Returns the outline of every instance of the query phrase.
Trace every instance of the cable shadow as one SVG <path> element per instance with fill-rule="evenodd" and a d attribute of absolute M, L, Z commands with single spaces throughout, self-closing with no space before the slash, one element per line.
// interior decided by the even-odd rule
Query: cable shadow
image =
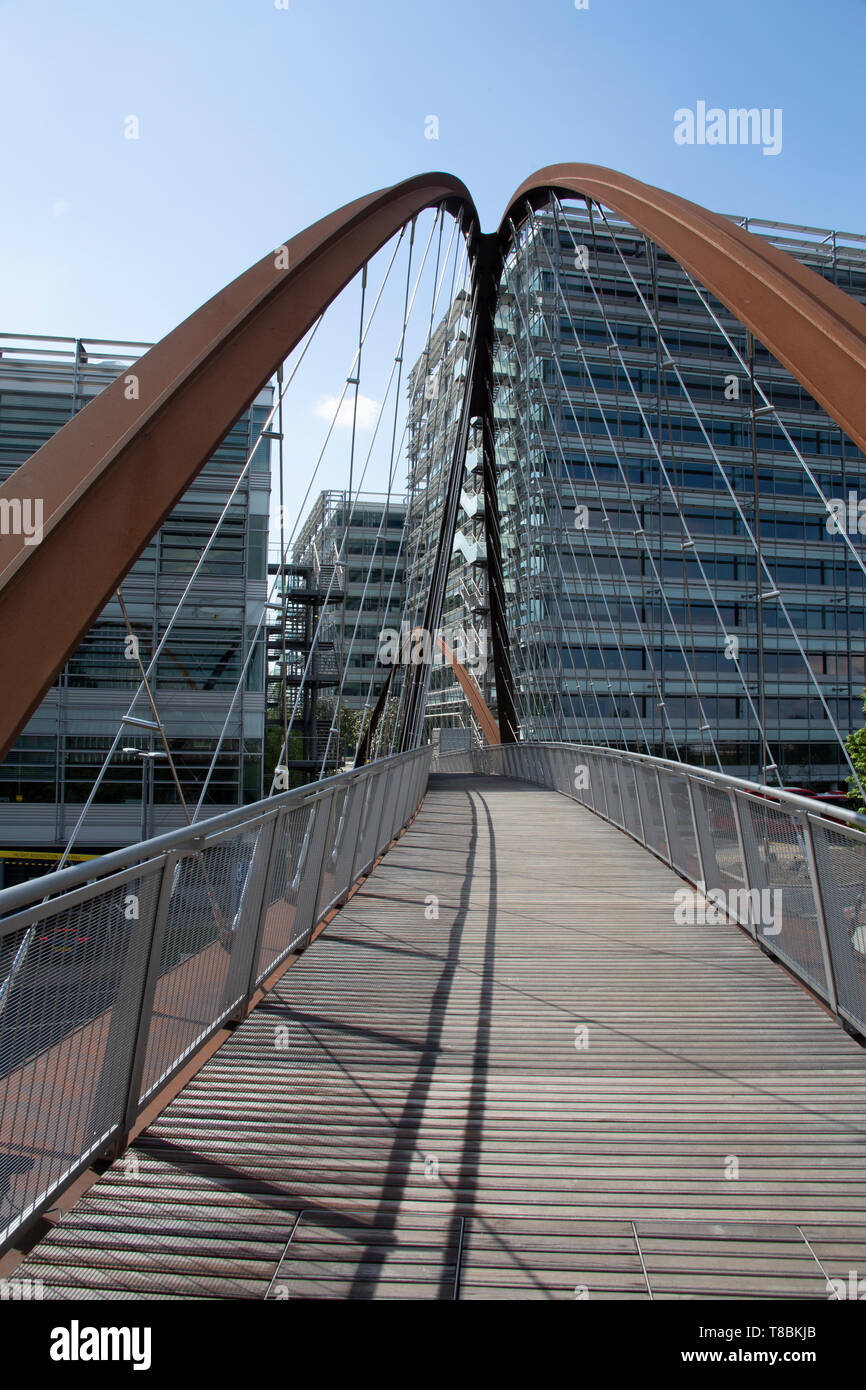
<path fill-rule="evenodd" d="M 468 846 L 459 908 L 449 931 L 447 954 L 430 1002 L 426 1035 L 422 1055 L 437 1055 L 440 1049 L 447 1005 L 459 961 L 459 954 L 468 911 L 468 903 L 479 838 L 478 816 L 472 796 L 464 784 L 471 821 L 470 835 L 463 841 Z M 433 1067 L 423 1068 L 419 1066 L 404 1101 L 400 1118 L 395 1128 L 391 1153 L 383 1175 L 380 1201 L 376 1213 L 377 1218 L 383 1216 L 405 1193 L 407 1180 L 403 1151 L 408 1143 L 417 1150 L 424 1109 L 428 1099 L 433 1075 Z M 361 1280 L 360 1270 L 356 1270 L 348 1298 L 361 1297 L 364 1282 L 369 1293 L 369 1282 Z M 444 1297 L 449 1281 L 444 1269 L 440 1279 L 440 1297 Z M 359 1267 L 372 1252 L 366 1246 L 358 1261 Z M 473 1071 L 477 1068 L 477 1042 L 476 1038 L 476 1059 Z"/>

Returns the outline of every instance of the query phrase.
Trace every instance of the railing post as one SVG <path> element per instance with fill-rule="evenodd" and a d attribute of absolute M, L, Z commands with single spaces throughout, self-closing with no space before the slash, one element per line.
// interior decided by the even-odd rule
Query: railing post
<path fill-rule="evenodd" d="M 625 814 L 623 793 L 622 780 L 620 776 L 620 759 L 618 755 L 613 758 L 614 771 L 620 810 L 620 817 L 622 824 L 622 828 L 626 829 L 626 818 Z"/>
<path fill-rule="evenodd" d="M 274 852 L 278 837 L 277 832 L 284 814 L 277 810 L 262 829 L 262 834 L 270 834 L 264 856 L 264 870 L 261 877 L 261 890 L 257 895 L 258 900 L 256 906 L 257 919 L 253 932 L 252 948 L 243 996 L 234 1017 L 238 1016 L 254 993 L 255 987 L 256 969 L 268 907 L 268 895 L 274 872 Z M 239 931 L 243 924 L 239 923 Z"/>
<path fill-rule="evenodd" d="M 690 810 L 698 864 L 698 882 L 702 884 L 706 892 L 706 876 L 701 839 L 698 829 L 697 818 L 692 780 L 690 776 L 686 775 L 685 780 Z"/>
<path fill-rule="evenodd" d="M 666 848 L 666 859 L 669 866 L 673 868 L 673 864 L 671 846 L 671 842 L 661 782 L 661 775 L 657 767 L 654 772 L 658 792 L 661 822 L 665 838 Z"/>
<path fill-rule="evenodd" d="M 805 855 L 813 893 L 821 952 L 827 985 L 828 1001 L 834 1013 L 839 1016 L 836 984 L 832 956 L 827 928 L 825 906 L 820 882 L 820 878 L 814 846 L 812 825 L 808 815 L 804 813 L 802 823 Z"/>
<path fill-rule="evenodd" d="M 357 875 L 360 853 L 370 809 L 369 802 L 372 795 L 374 783 L 374 774 L 368 774 L 359 780 L 366 783 L 362 790 L 362 804 L 357 829 L 356 839 L 349 876 L 349 890 L 354 883 Z"/>
<path fill-rule="evenodd" d="M 174 872 L 183 857 L 178 851 L 168 851 L 164 861 L 136 1023 L 132 1056 L 126 1085 L 119 1133 L 110 1151 L 112 1159 L 116 1158 L 125 1146 L 127 1137 L 137 1116 L 156 988 L 159 975 L 163 943 L 174 883 Z"/>
<path fill-rule="evenodd" d="M 646 831 L 642 810 L 640 793 L 638 784 L 637 767 L 635 763 L 631 762 L 630 767 L 635 800 L 637 806 L 641 836 L 641 841 L 644 847 L 647 848 Z"/>
<path fill-rule="evenodd" d="M 750 878 L 741 821 L 738 795 L 731 789 L 729 795 L 733 816 L 742 868 L 744 889 L 750 889 Z M 740 924 L 750 927 L 753 937 L 757 942 L 757 922 L 750 921 L 745 924 Z"/>
<path fill-rule="evenodd" d="M 321 846 L 318 856 L 318 862 L 313 892 L 310 936 L 319 922 L 319 904 L 325 861 L 328 850 L 328 842 L 331 819 L 334 811 L 335 793 L 333 788 L 319 801 L 316 814 L 318 818 L 324 803 L 327 809 L 324 818 L 324 828 L 321 837 Z M 314 826 L 314 831 L 318 830 L 318 822 Z M 307 948 L 301 947 L 298 952 Z"/>

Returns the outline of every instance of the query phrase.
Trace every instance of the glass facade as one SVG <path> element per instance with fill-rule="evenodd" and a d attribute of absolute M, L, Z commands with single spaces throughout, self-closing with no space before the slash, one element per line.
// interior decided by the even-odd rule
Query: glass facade
<path fill-rule="evenodd" d="M 259 441 L 247 473 L 169 636 L 151 684 L 188 806 L 196 805 L 265 602 L 270 459 L 269 441 Z M 0 768 L 0 846 L 63 847 L 141 678 L 118 600 L 114 597 L 78 647 Z M 124 602 L 145 668 L 173 617 L 178 602 L 266 420 L 273 394 L 268 386 L 234 426 L 130 571 L 122 586 Z M 4 479 L 141 354 L 148 345 L 0 336 L 0 482 Z M 121 745 L 136 752 L 116 752 L 77 840 L 82 847 L 110 848 L 186 823 L 160 738 L 129 727 Z M 228 723 L 205 799 L 212 814 L 261 797 L 264 726 L 264 636 L 262 632 Z M 145 695 L 136 705 L 136 717 L 152 717 Z"/>
<path fill-rule="evenodd" d="M 429 348 L 414 365 L 409 377 L 410 413 L 407 542 L 408 568 L 408 610 L 414 622 L 422 623 L 432 567 L 445 514 L 446 487 L 461 416 L 466 367 L 465 359 L 470 333 L 470 295 L 462 290 L 431 336 Z M 476 680 L 487 704 L 495 704 L 487 646 L 488 601 L 481 454 L 474 429 L 470 435 L 441 620 L 443 638 Z M 471 727 L 472 711 L 450 667 L 435 650 L 426 711 L 427 735 L 442 727 Z"/>
<path fill-rule="evenodd" d="M 370 493 L 355 494 L 352 506 L 345 491 L 322 491 L 300 529 L 293 551 L 294 564 L 307 567 L 316 578 L 337 566 L 335 585 L 346 599 L 325 608 L 317 644 L 334 650 L 342 684 L 341 706 L 357 710 L 375 704 L 387 671 L 377 664 L 381 631 L 386 628 L 399 629 L 403 613 L 405 554 L 404 529 L 406 514 L 405 497 Z M 332 692 L 335 698 L 339 685 Z"/>
<path fill-rule="evenodd" d="M 850 548 L 808 473 L 829 500 L 866 498 L 866 458 L 777 360 L 710 293 L 627 223 L 596 208 L 552 202 L 524 223 L 505 263 L 498 311 L 495 362 L 496 454 L 504 568 L 520 722 L 527 737 L 610 743 L 792 785 L 835 786 L 849 774 L 838 739 L 862 724 L 861 695 L 864 684 L 864 575 L 861 536 L 849 527 Z M 752 222 L 749 226 L 861 301 L 866 303 L 866 239 Z"/>

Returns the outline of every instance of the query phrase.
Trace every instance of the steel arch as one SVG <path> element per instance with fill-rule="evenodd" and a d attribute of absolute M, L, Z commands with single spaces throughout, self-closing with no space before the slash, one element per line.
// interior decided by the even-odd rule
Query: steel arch
<path fill-rule="evenodd" d="M 464 215 L 475 258 L 478 346 L 470 410 L 486 419 L 489 351 L 498 278 L 514 221 L 555 193 L 588 198 L 613 209 L 685 267 L 755 335 L 866 454 L 866 308 L 784 253 L 697 204 L 599 165 L 559 164 L 540 169 L 521 185 L 510 201 L 498 232 L 482 238 L 472 198 L 462 182 L 447 174 L 425 174 L 351 202 L 287 242 L 289 269 L 279 269 L 273 252 L 211 299 L 135 364 L 139 398 L 130 402 L 121 377 L 67 424 L 0 488 L 0 503 L 44 498 L 44 538 L 31 548 L 23 536 L 0 536 L 0 680 L 5 698 L 0 713 L 1 759 L 125 574 L 215 448 L 291 349 L 366 260 L 417 213 L 436 204 Z M 507 718 L 508 691 L 496 672 L 503 737 L 514 737 Z M 504 613 L 490 612 L 494 631 L 504 632 Z M 501 598 L 492 575 L 491 596 Z"/>
<path fill-rule="evenodd" d="M 614 210 L 665 250 L 702 285 L 709 289 L 812 395 L 862 451 L 866 451 L 866 307 L 793 258 L 725 218 L 683 198 L 604 167 L 587 164 L 559 164 L 540 169 L 520 186 L 509 203 L 499 231 L 501 253 L 509 237 L 509 219 L 521 220 L 526 203 L 538 208 L 552 191 L 568 196 L 587 197 Z"/>
<path fill-rule="evenodd" d="M 472 242 L 477 238 L 478 217 L 466 186 L 446 173 L 421 174 L 343 206 L 285 243 L 286 256 L 271 252 L 203 305 L 67 423 L 0 487 L 0 504 L 43 499 L 44 522 L 42 542 L 31 546 L 24 535 L 0 536 L 0 760 L 130 568 L 218 444 L 322 312 L 375 252 L 423 209 L 440 205 L 462 217 Z"/>

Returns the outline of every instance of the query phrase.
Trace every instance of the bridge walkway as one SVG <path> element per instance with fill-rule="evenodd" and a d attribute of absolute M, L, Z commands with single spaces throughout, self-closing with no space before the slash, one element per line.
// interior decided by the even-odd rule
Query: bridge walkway
<path fill-rule="evenodd" d="M 675 874 L 616 829 L 556 793 L 499 778 L 435 776 L 416 820 L 319 938 L 169 1106 L 30 1254 L 18 1277 L 43 1279 L 47 1296 L 109 1298 L 566 1298 L 827 1297 L 827 1278 L 866 1268 L 866 1056 L 813 998 L 735 926 L 678 926 L 674 919 Z"/>

